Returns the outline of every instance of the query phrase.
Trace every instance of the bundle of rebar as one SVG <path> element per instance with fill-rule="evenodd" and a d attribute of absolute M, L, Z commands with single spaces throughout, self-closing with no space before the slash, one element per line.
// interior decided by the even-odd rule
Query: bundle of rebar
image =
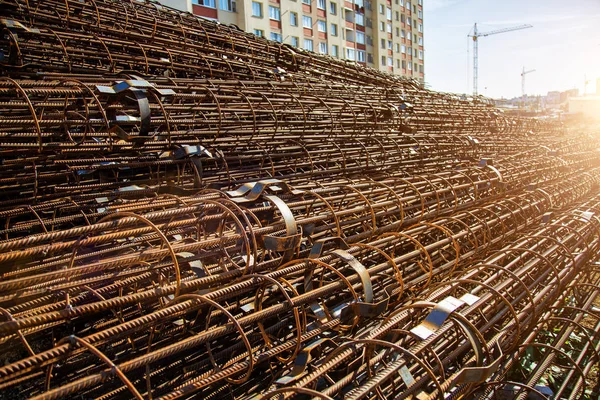
<path fill-rule="evenodd" d="M 155 398 L 303 399 L 508 398 L 546 397 L 577 398 L 595 391 L 589 378 L 600 359 L 597 254 L 600 249 L 598 131 L 570 129 L 559 120 L 506 116 L 488 100 L 426 90 L 418 82 L 267 40 L 148 1 L 86 0 L 0 0 L 0 191 L 0 352 L 0 397 L 49 399 L 81 397 L 102 399 Z"/>

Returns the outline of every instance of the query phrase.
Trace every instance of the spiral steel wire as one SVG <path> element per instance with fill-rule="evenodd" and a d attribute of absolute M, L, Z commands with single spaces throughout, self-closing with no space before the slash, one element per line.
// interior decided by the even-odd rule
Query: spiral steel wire
<path fill-rule="evenodd" d="M 491 398 L 508 393 L 520 399 L 540 393 L 539 384 L 557 368 L 566 374 L 553 388 L 561 397 L 576 398 L 594 390 L 588 378 L 598 361 L 598 319 L 593 303 L 598 293 L 597 252 L 600 248 L 598 132 L 568 129 L 560 121 L 504 115 L 490 100 L 429 91 L 414 81 L 270 41 L 148 1 L 84 0 L 0 0 L 0 316 L 0 397 L 50 399 L 79 397 L 105 399 L 149 398 L 320 399 Z M 523 362 L 533 354 L 540 360 L 533 368 L 522 369 Z M 561 350 L 576 337 L 585 342 L 579 347 Z"/>

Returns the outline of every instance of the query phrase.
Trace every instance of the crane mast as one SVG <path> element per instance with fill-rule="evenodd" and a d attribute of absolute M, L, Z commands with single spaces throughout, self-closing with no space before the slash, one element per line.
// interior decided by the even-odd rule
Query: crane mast
<path fill-rule="evenodd" d="M 475 23 L 473 29 L 473 34 L 467 36 L 473 38 L 473 92 L 474 96 L 478 96 L 478 44 L 479 38 L 496 34 L 514 31 L 534 27 L 528 24 L 496 30 L 488 32 L 480 33 L 477 28 L 477 23 Z"/>
<path fill-rule="evenodd" d="M 521 107 L 524 108 L 525 106 L 525 95 L 526 97 L 525 90 L 525 79 L 527 74 L 537 71 L 534 69 L 526 71 L 524 66 L 521 74 L 522 86 L 522 92 Z"/>

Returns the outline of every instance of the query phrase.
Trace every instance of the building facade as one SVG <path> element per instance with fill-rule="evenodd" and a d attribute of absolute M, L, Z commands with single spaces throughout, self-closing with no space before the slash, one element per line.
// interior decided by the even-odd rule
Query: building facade
<path fill-rule="evenodd" d="M 245 31 L 273 40 L 315 52 L 351 61 L 383 71 L 402 76 L 407 76 L 424 83 L 423 0 L 216 0 L 161 0 L 162 4 L 227 24 L 233 24 Z"/>

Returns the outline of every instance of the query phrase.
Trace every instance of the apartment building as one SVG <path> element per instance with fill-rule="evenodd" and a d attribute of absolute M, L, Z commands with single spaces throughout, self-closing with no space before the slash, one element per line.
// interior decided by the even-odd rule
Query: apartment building
<path fill-rule="evenodd" d="M 424 83 L 423 0 L 253 0 L 161 0 L 163 4 L 226 24 L 233 24 L 244 30 L 266 38 L 315 52 L 351 61 L 397 75 L 411 77 Z"/>

